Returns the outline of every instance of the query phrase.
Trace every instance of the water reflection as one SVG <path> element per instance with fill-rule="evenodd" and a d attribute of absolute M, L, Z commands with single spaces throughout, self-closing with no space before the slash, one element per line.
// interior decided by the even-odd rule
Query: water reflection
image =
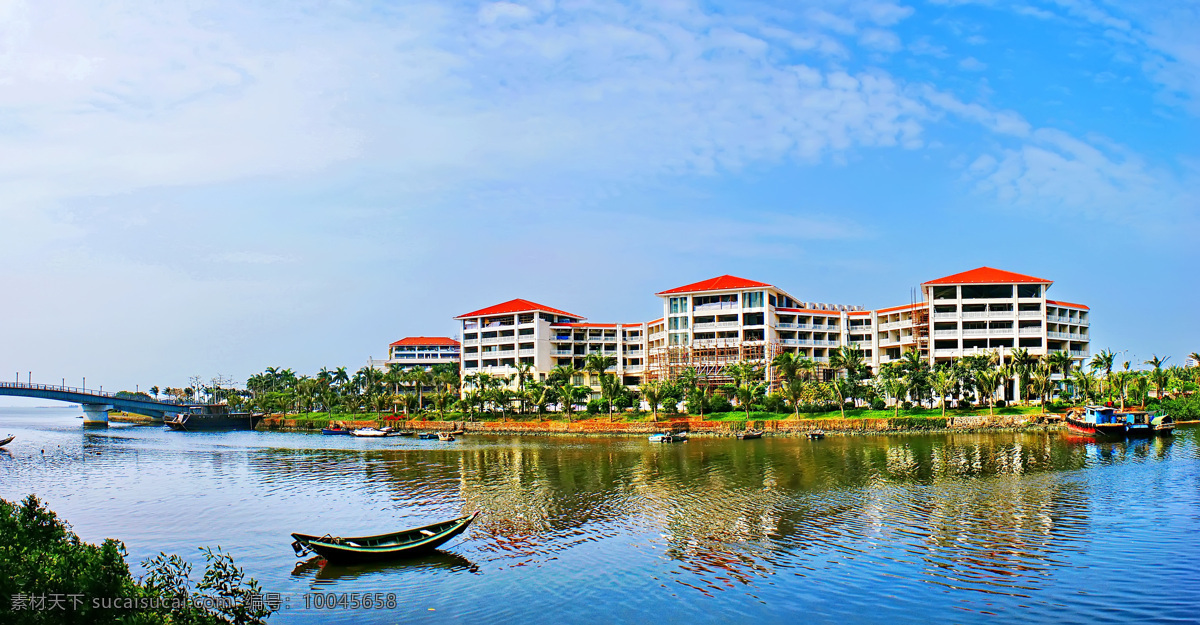
<path fill-rule="evenodd" d="M 319 556 L 297 563 L 290 574 L 294 577 L 308 579 L 318 582 L 328 582 L 340 580 L 349 580 L 376 575 L 383 576 L 406 573 L 418 573 L 432 571 L 441 571 L 449 573 L 464 573 L 479 574 L 479 566 L 470 560 L 458 554 L 439 550 L 424 556 L 391 562 L 380 562 L 349 565 L 333 565 Z"/>

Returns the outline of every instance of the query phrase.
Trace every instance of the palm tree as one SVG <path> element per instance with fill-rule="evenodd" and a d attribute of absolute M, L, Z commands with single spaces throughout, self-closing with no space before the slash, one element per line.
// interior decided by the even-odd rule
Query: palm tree
<path fill-rule="evenodd" d="M 1028 378 L 1038 362 L 1038 358 L 1030 354 L 1027 349 L 1018 347 L 1013 349 L 1010 354 L 1010 364 L 1013 371 L 1018 377 L 1018 386 L 1019 392 L 1018 399 L 1023 401 L 1027 397 L 1026 388 Z"/>
<path fill-rule="evenodd" d="M 946 396 L 950 394 L 958 382 L 957 378 L 953 374 L 951 370 L 944 368 L 937 371 L 934 375 L 931 381 L 931 385 L 934 392 L 936 392 L 941 400 L 942 410 L 942 417 L 945 418 L 946 406 Z"/>
<path fill-rule="evenodd" d="M 1151 359 L 1144 362 L 1143 364 L 1151 364 L 1154 368 L 1150 373 L 1150 377 L 1155 387 L 1156 397 L 1160 402 L 1163 398 L 1163 391 L 1169 382 L 1171 376 L 1162 367 L 1170 357 L 1160 358 L 1154 353 Z M 1143 404 L 1147 403 L 1143 400 Z"/>
<path fill-rule="evenodd" d="M 881 384 L 886 395 L 892 396 L 894 405 L 894 416 L 898 418 L 898 412 L 901 402 L 901 397 L 907 393 L 909 388 L 909 383 L 904 377 L 892 375 L 881 380 Z"/>
<path fill-rule="evenodd" d="M 1082 395 L 1085 404 L 1092 403 L 1098 381 L 1093 371 L 1086 371 L 1081 368 L 1073 370 L 1071 376 L 1071 382 L 1077 393 Z"/>
<path fill-rule="evenodd" d="M 1043 413 L 1045 412 L 1045 406 L 1047 397 L 1053 392 L 1054 386 L 1054 381 L 1052 378 L 1052 371 L 1047 363 L 1043 363 L 1034 370 L 1030 378 L 1029 387 L 1029 392 L 1039 398 Z"/>
<path fill-rule="evenodd" d="M 994 368 L 979 371 L 975 375 L 975 385 L 981 399 L 987 398 L 989 409 L 989 415 L 994 415 L 994 396 L 996 391 L 1003 382 L 1002 372 Z"/>
<path fill-rule="evenodd" d="M 747 380 L 743 380 L 737 387 L 736 393 L 739 403 L 744 409 L 747 421 L 749 418 L 749 411 L 755 397 L 761 394 L 765 384 L 759 383 L 753 383 Z"/>
<path fill-rule="evenodd" d="M 580 385 L 575 385 L 568 382 L 564 384 L 558 389 L 559 401 L 567 415 L 569 423 L 572 419 L 575 404 L 590 395 L 591 391 L 591 387 Z"/>
<path fill-rule="evenodd" d="M 424 367 L 414 366 L 405 373 L 406 381 L 412 385 L 416 393 L 418 410 L 422 410 L 424 406 L 423 397 L 423 391 L 424 387 L 431 385 L 432 381 L 430 374 Z"/>
<path fill-rule="evenodd" d="M 532 364 L 524 363 L 518 363 L 514 366 L 517 383 L 517 394 L 520 404 L 520 411 L 523 415 L 525 411 L 525 380 L 532 378 L 532 372 L 534 368 Z"/>
<path fill-rule="evenodd" d="M 797 379 L 800 372 L 800 358 L 794 354 L 789 352 L 781 352 L 772 359 L 771 363 L 774 368 L 776 375 L 782 382 L 781 386 L 785 388 L 792 382 Z"/>
<path fill-rule="evenodd" d="M 658 408 L 663 398 L 663 387 L 660 381 L 655 380 L 643 383 L 640 387 L 640 391 L 642 396 L 647 402 L 653 414 L 653 420 L 657 422 Z"/>
<path fill-rule="evenodd" d="M 584 361 L 584 369 L 594 373 L 595 386 L 599 387 L 603 393 L 603 380 L 605 372 L 607 369 L 616 365 L 616 359 L 611 356 L 606 356 L 599 352 L 595 352 L 587 355 Z"/>
<path fill-rule="evenodd" d="M 803 399 L 808 383 L 805 379 L 797 378 L 787 383 L 783 390 L 786 397 L 793 407 L 794 413 L 797 419 L 799 419 L 799 410 L 800 404 Z"/>
<path fill-rule="evenodd" d="M 1146 403 L 1150 384 L 1150 377 L 1142 372 L 1138 371 L 1133 373 L 1130 386 L 1132 387 L 1134 397 L 1138 399 L 1138 404 L 1143 405 Z"/>
<path fill-rule="evenodd" d="M 829 357 L 829 366 L 836 371 L 845 371 L 846 375 L 844 384 L 839 378 L 834 381 L 834 388 L 839 397 L 839 407 L 843 420 L 845 417 L 845 401 L 848 397 L 853 400 L 857 396 L 858 377 L 863 365 L 862 352 L 854 346 L 844 345 L 831 353 Z"/>

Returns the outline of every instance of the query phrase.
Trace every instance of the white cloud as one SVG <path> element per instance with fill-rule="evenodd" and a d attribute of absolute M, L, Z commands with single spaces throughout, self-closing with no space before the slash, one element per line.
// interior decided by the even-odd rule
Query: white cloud
<path fill-rule="evenodd" d="M 985 70 L 988 65 L 973 57 L 967 57 L 959 61 L 958 66 L 967 71 L 977 72 Z"/>
<path fill-rule="evenodd" d="M 894 52 L 899 50 L 902 46 L 900 38 L 894 33 L 890 31 L 879 29 L 867 29 L 860 35 L 859 40 L 860 45 L 872 49 L 888 52 Z"/>

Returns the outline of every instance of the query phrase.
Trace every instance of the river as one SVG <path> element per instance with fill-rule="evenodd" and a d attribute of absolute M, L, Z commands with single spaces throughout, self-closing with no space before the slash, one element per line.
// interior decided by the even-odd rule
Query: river
<path fill-rule="evenodd" d="M 287 598 L 289 607 L 271 618 L 271 623 L 386 622 L 646 622 L 715 623 L 732 621 L 805 622 L 1197 622 L 1200 597 L 1193 589 L 1200 576 L 1200 429 L 1181 428 L 1174 438 L 1098 444 L 1057 433 L 1003 433 L 762 439 L 757 441 L 705 438 L 667 445 L 628 438 L 463 436 L 453 443 L 402 438 L 374 439 L 266 432 L 176 433 L 157 427 L 122 425 L 84 431 L 71 408 L 0 408 L 0 435 L 18 435 L 0 454 L 0 496 L 12 501 L 36 492 L 89 543 L 112 537 L 125 541 L 135 576 L 140 561 L 161 551 L 187 556 L 202 569 L 198 546 L 221 546 L 269 591 Z M 387 565 L 335 568 L 297 560 L 289 546 L 291 532 L 343 535 L 378 533 L 448 518 L 481 509 L 478 522 L 434 557 Z M 304 609 L 305 594 L 395 592 L 395 610 Z"/>

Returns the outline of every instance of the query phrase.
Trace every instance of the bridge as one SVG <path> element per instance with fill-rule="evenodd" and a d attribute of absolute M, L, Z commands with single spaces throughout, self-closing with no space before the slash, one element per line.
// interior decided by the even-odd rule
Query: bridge
<path fill-rule="evenodd" d="M 167 414 L 175 415 L 186 412 L 194 405 L 170 400 L 159 400 L 130 396 L 120 396 L 116 393 L 62 386 L 12 382 L 0 382 L 0 396 L 30 397 L 79 404 L 84 408 L 84 426 L 108 426 L 108 411 L 115 410 L 148 416 L 158 420 L 164 419 Z"/>

